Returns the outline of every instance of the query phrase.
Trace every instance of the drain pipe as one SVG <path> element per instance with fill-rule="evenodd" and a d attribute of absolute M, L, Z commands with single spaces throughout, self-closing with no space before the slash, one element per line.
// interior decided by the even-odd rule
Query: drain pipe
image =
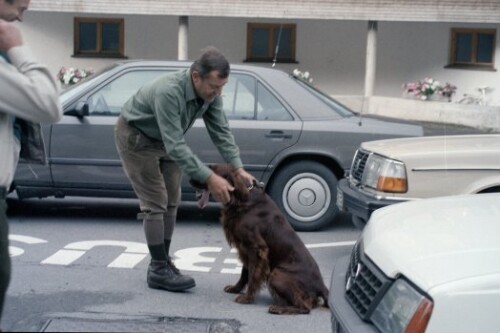
<path fill-rule="evenodd" d="M 377 40 L 377 33 L 378 25 L 377 21 L 368 21 L 367 43 L 366 48 L 366 63 L 365 74 L 364 95 L 361 113 L 365 112 L 369 107 L 370 97 L 374 96 L 373 95 L 375 82 L 376 68 L 376 62 Z"/>
<path fill-rule="evenodd" d="M 189 20 L 188 16 L 180 16 L 179 19 L 178 42 L 178 60 L 188 60 L 188 32 Z"/>

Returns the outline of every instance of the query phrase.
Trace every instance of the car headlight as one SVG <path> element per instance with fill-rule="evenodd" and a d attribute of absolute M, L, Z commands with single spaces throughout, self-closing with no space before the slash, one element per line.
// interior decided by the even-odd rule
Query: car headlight
<path fill-rule="evenodd" d="M 389 159 L 379 155 L 372 154 L 368 157 L 363 175 L 362 182 L 365 186 L 372 188 L 378 191 L 396 193 L 403 193 L 407 192 L 407 178 L 404 163 L 395 160 Z"/>
<path fill-rule="evenodd" d="M 393 283 L 383 297 L 370 318 L 373 323 L 381 332 L 408 333 L 424 332 L 431 316 L 433 308 L 433 302 L 402 278 L 400 278 Z"/>

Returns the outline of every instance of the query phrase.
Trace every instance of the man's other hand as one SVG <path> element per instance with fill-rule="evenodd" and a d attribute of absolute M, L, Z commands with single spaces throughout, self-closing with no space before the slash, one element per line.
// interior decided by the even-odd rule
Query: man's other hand
<path fill-rule="evenodd" d="M 234 191 L 234 188 L 228 181 L 214 173 L 212 173 L 207 180 L 207 185 L 208 189 L 215 199 L 223 204 L 229 203 L 230 199 L 231 192 Z"/>
<path fill-rule="evenodd" d="M 247 187 L 251 187 L 253 184 L 257 182 L 254 176 L 249 173 L 243 168 L 238 168 L 236 171 L 236 172 L 239 176 L 240 177 L 244 179 L 247 186 Z"/>
<path fill-rule="evenodd" d="M 8 51 L 13 47 L 22 45 L 22 37 L 20 32 L 17 27 L 10 23 L 0 19 L 0 51 Z"/>

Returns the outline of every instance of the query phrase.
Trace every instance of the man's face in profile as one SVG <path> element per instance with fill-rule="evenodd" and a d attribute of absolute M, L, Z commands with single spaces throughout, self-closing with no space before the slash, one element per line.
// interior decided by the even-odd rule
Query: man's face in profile
<path fill-rule="evenodd" d="M 10 22 L 15 21 L 22 21 L 24 12 L 28 9 L 31 0 L 16 0 L 10 1 L 4 0 L 0 0 L 0 19 L 2 19 Z"/>
<path fill-rule="evenodd" d="M 192 74 L 192 79 L 196 94 L 206 102 L 212 102 L 216 96 L 221 95 L 224 85 L 228 82 L 228 78 L 220 78 L 218 70 L 213 70 L 204 77 L 200 77 L 202 76 L 197 72 L 195 70 Z"/>

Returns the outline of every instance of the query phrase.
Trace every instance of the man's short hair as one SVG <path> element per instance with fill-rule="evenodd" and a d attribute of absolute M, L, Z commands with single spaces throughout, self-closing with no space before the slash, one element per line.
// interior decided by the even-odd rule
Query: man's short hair
<path fill-rule="evenodd" d="M 14 4 L 14 1 L 16 0 L 5 0 L 6 2 L 10 4 Z"/>
<path fill-rule="evenodd" d="M 210 46 L 202 50 L 202 54 L 191 66 L 191 72 L 195 71 L 199 73 L 202 78 L 204 78 L 211 72 L 215 70 L 219 73 L 219 78 L 228 78 L 230 71 L 230 67 L 229 63 L 222 53 L 218 49 L 214 47 Z"/>

